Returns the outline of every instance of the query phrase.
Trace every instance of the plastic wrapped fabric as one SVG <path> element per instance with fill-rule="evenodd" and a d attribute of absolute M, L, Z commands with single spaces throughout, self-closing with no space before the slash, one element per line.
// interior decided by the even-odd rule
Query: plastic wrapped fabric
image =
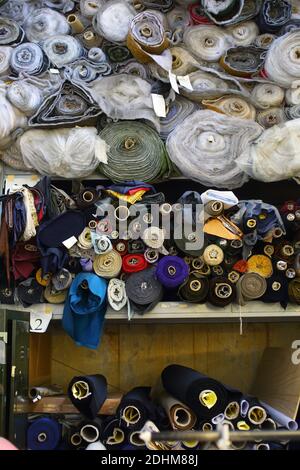
<path fill-rule="evenodd" d="M 263 84 L 265 83 L 257 83 L 251 92 L 251 99 L 260 107 L 267 109 L 273 107 L 280 106 L 284 99 L 284 90 L 280 87 L 274 84 L 269 83 Z"/>
<path fill-rule="evenodd" d="M 83 55 L 83 48 L 80 42 L 74 37 L 60 34 L 60 35 L 57 34 L 43 41 L 42 44 L 43 49 L 49 59 L 55 66 L 59 68 L 72 62 L 79 58 Z"/>
<path fill-rule="evenodd" d="M 148 120 L 157 128 L 159 128 L 159 121 L 153 110 L 153 105 L 151 95 L 151 85 L 146 81 L 133 75 L 120 74 L 114 75 L 93 81 L 88 87 L 93 98 L 98 104 L 104 113 L 108 116 L 114 119 L 144 119 Z"/>
<path fill-rule="evenodd" d="M 80 0 L 80 11 L 82 15 L 86 17 L 91 19 L 92 17 L 96 15 L 99 9 L 103 4 L 103 0 L 93 0 L 92 2 L 89 0 Z"/>
<path fill-rule="evenodd" d="M 274 126 L 269 129 L 265 130 L 257 140 L 249 145 L 247 149 L 242 150 L 237 160 L 237 164 L 241 170 L 245 171 L 251 177 L 258 180 L 267 182 L 278 181 L 295 177 L 300 175 L 299 137 L 300 119 L 295 119 Z"/>
<path fill-rule="evenodd" d="M 236 46 L 248 46 L 254 42 L 259 33 L 259 29 L 257 25 L 254 21 L 249 21 L 242 23 L 238 23 L 237 25 L 233 25 L 227 28 L 225 31 L 231 35 Z"/>
<path fill-rule="evenodd" d="M 107 383 L 106 379 L 103 375 L 97 374 L 95 375 L 77 376 L 72 379 L 68 386 L 68 395 L 72 403 L 82 415 L 90 419 L 94 419 L 107 398 Z"/>
<path fill-rule="evenodd" d="M 147 182 L 151 182 L 165 178 L 170 175 L 170 166 L 164 145 L 156 131 L 141 122 L 122 121 L 106 126 L 99 134 L 100 138 L 104 140 L 108 148 L 107 159 L 107 163 L 99 164 L 99 171 L 114 182 L 121 182 L 125 180 L 138 180 Z"/>
<path fill-rule="evenodd" d="M 48 59 L 44 54 L 40 46 L 34 43 L 25 42 L 21 44 L 15 48 L 12 53 L 10 63 L 12 71 L 17 75 L 23 74 L 34 75 L 38 75 L 45 71 L 48 66 Z"/>
<path fill-rule="evenodd" d="M 225 30 L 213 25 L 197 25 L 186 29 L 184 33 L 183 40 L 185 45 L 196 57 L 209 62 L 215 62 L 219 60 L 228 48 L 234 44 L 232 36 Z"/>
<path fill-rule="evenodd" d="M 108 41 L 117 42 L 124 42 L 128 33 L 131 20 L 133 19 L 136 13 L 135 9 L 128 3 L 120 0 L 110 0 L 105 2 L 100 6 L 96 15 L 93 20 L 93 25 L 95 30 L 100 36 L 104 36 Z"/>
<path fill-rule="evenodd" d="M 229 95 L 213 100 L 202 100 L 202 105 L 206 108 L 224 114 L 228 116 L 234 117 L 242 119 L 248 119 L 255 120 L 256 114 L 256 110 L 254 106 L 249 102 L 242 98 L 235 95 L 231 96 Z"/>
<path fill-rule="evenodd" d="M 25 165 L 29 168 L 33 168 L 41 174 L 63 176 L 69 178 L 78 178 L 87 176 L 95 170 L 99 163 L 107 161 L 106 152 L 106 143 L 97 135 L 97 131 L 94 127 L 89 127 L 75 128 L 62 128 L 55 130 L 30 130 L 25 132 L 20 139 L 20 145 L 21 151 Z"/>
<path fill-rule="evenodd" d="M 168 137 L 166 146 L 170 158 L 185 176 L 197 181 L 206 186 L 211 186 L 213 180 L 214 187 L 232 189 L 241 186 L 248 180 L 247 176 L 238 166 L 236 161 L 241 152 L 249 147 L 249 144 L 259 137 L 262 131 L 259 125 L 249 120 L 245 120 L 229 117 L 206 110 L 200 110 L 187 117 L 180 126 L 173 131 Z"/>
<path fill-rule="evenodd" d="M 169 134 L 179 125 L 184 121 L 184 119 L 198 109 L 198 105 L 192 102 L 181 96 L 176 96 L 175 100 L 170 103 L 168 112 L 166 117 L 160 119 L 160 137 L 164 140 L 166 140 Z"/>
<path fill-rule="evenodd" d="M 7 18 L 3 17 L 0 17 L 0 46 L 15 46 L 19 44 L 23 41 L 24 37 L 24 31 L 18 23 L 12 19 Z"/>
<path fill-rule="evenodd" d="M 10 144 L 14 131 L 19 128 L 25 128 L 27 124 L 27 120 L 26 116 L 15 107 L 11 104 L 6 95 L 8 87 L 2 82 L 0 82 L 0 111 L 1 115 L 0 120 L 0 149 L 5 148 Z"/>
<path fill-rule="evenodd" d="M 7 97 L 12 104 L 21 111 L 28 116 L 31 116 L 38 109 L 41 104 L 43 97 L 41 90 L 37 87 L 27 81 L 23 80 L 17 80 L 19 81 L 12 82 L 8 88 L 7 93 Z M 0 52 L 1 55 L 1 49 Z"/>
<path fill-rule="evenodd" d="M 25 31 L 28 41 L 35 43 L 39 43 L 43 41 L 47 38 L 56 35 L 64 34 L 68 34 L 70 30 L 67 20 L 64 15 L 52 9 L 48 8 L 42 8 L 37 10 L 36 10 L 29 15 L 26 20 L 24 26 Z"/>
<path fill-rule="evenodd" d="M 90 95 L 88 91 L 79 84 L 72 83 L 67 80 L 62 83 L 62 84 L 58 91 L 44 100 L 35 114 L 30 118 L 28 123 L 30 127 L 39 126 L 37 127 L 60 126 L 67 124 L 76 123 L 101 115 L 101 111 Z"/>

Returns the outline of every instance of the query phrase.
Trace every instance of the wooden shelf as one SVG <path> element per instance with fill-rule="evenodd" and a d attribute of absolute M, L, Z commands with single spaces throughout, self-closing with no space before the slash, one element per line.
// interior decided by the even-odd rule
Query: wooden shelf
<path fill-rule="evenodd" d="M 42 413 L 51 414 L 79 414 L 79 412 L 73 405 L 67 396 L 64 395 L 62 396 L 44 397 L 36 403 L 33 403 L 29 400 L 20 401 L 15 403 L 14 412 L 18 414 L 27 414 L 31 413 L 38 414 Z M 117 395 L 113 395 L 106 399 L 103 405 L 99 411 L 99 414 L 106 415 L 114 415 L 119 405 L 121 399 L 121 395 L 119 394 Z"/>

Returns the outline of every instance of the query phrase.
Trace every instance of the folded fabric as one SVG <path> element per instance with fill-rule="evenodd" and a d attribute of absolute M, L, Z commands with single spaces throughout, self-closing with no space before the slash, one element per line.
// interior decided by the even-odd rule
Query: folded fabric
<path fill-rule="evenodd" d="M 103 279 L 92 273 L 81 273 L 76 276 L 71 285 L 67 299 L 64 308 L 62 323 L 63 327 L 78 345 L 87 347 L 93 349 L 97 348 L 101 338 L 106 310 L 106 302 L 107 282 Z"/>

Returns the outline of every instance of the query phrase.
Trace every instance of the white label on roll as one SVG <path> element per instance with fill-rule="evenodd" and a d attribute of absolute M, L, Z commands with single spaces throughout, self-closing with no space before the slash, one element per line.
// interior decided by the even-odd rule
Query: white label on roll
<path fill-rule="evenodd" d="M 179 94 L 179 90 L 177 82 L 177 78 L 175 74 L 173 74 L 170 70 L 169 72 L 169 78 L 172 89 L 173 88 L 175 92 Z"/>
<path fill-rule="evenodd" d="M 193 89 L 192 85 L 190 81 L 189 75 L 185 75 L 187 76 L 177 76 L 178 81 L 180 85 L 187 89 L 191 91 L 193 91 Z"/>
<path fill-rule="evenodd" d="M 153 105 L 153 106 L 155 113 L 158 117 L 166 117 L 166 109 L 165 100 L 163 96 L 158 94 L 152 94 L 154 93 L 151 94 Z"/>

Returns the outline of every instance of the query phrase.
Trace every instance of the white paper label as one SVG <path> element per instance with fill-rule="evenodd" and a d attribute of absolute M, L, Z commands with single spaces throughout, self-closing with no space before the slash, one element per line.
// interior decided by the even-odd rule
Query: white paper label
<path fill-rule="evenodd" d="M 158 94 L 151 94 L 153 105 L 154 110 L 157 116 L 160 117 L 166 117 L 166 107 L 165 100 L 163 96 Z"/>
<path fill-rule="evenodd" d="M 60 73 L 58 69 L 51 68 L 50 70 L 49 68 L 50 73 L 55 74 L 59 74 Z"/>
<path fill-rule="evenodd" d="M 187 89 L 191 91 L 193 91 L 193 89 L 192 85 L 190 81 L 189 75 L 185 75 L 187 76 L 177 76 L 178 81 L 180 84 L 182 86 Z"/>
<path fill-rule="evenodd" d="M 30 312 L 30 332 L 35 333 L 45 333 L 52 318 L 52 311 L 51 306 L 44 305 L 42 306 L 37 305 L 31 308 L 33 309 Z"/>
<path fill-rule="evenodd" d="M 72 236 L 61 243 L 68 249 L 72 248 L 77 242 L 77 238 L 74 236 Z"/>
<path fill-rule="evenodd" d="M 179 94 L 179 90 L 177 82 L 177 78 L 175 74 L 173 74 L 170 70 L 169 73 L 169 78 L 171 86 L 175 92 Z"/>

